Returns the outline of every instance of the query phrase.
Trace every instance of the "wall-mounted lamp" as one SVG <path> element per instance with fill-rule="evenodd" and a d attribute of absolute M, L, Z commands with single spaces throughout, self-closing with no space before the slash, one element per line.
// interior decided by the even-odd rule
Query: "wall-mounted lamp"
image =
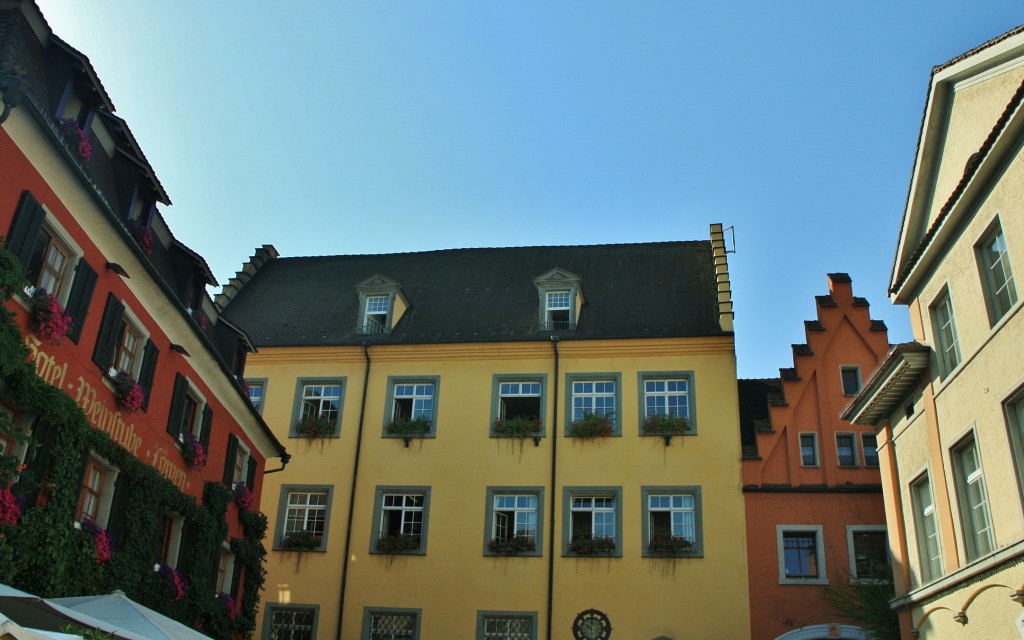
<path fill-rule="evenodd" d="M 959 611 L 953 618 L 954 621 L 959 623 L 962 625 L 966 625 L 968 622 L 968 617 L 964 611 Z"/>
<path fill-rule="evenodd" d="M 912 636 L 912 637 L 917 638 L 919 637 L 920 631 L 916 628 L 911 628 L 910 632 Z"/>
<path fill-rule="evenodd" d="M 187 357 L 191 357 L 190 356 L 189 352 L 182 346 L 175 343 L 170 343 L 170 349 L 183 355 Z"/>
<path fill-rule="evenodd" d="M 127 272 L 120 264 L 112 262 L 106 262 L 106 269 L 112 271 L 117 274 L 125 278 L 131 278 Z"/>
<path fill-rule="evenodd" d="M 1010 594 L 1010 599 L 1019 604 L 1024 605 L 1024 590 L 1017 590 Z"/>

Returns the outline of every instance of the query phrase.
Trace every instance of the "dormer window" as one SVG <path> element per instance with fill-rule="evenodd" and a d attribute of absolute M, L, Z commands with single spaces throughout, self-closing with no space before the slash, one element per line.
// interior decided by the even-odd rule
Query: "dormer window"
<path fill-rule="evenodd" d="M 574 323 L 570 319 L 570 291 L 555 291 L 546 293 L 546 322 L 550 330 L 565 330 L 573 328 Z"/>
<path fill-rule="evenodd" d="M 578 322 L 583 299 L 580 276 L 560 268 L 556 268 L 534 279 L 534 284 L 538 287 L 539 299 L 539 331 L 574 331 Z"/>
<path fill-rule="evenodd" d="M 387 320 L 390 308 L 389 297 L 381 295 L 382 296 L 368 296 L 366 300 L 363 333 L 386 333 L 388 325 Z"/>
<path fill-rule="evenodd" d="M 402 294 L 399 283 L 382 275 L 375 275 L 357 286 L 360 300 L 359 305 L 359 312 L 356 331 L 363 334 L 389 334 L 409 305 Z"/>

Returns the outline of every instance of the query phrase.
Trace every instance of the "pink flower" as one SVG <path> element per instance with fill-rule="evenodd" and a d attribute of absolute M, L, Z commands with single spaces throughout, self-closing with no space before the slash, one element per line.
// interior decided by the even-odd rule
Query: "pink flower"
<path fill-rule="evenodd" d="M 11 490 L 11 482 L 7 486 L 0 490 L 0 526 L 17 524 L 23 512 L 22 506 Z"/>
<path fill-rule="evenodd" d="M 242 509 L 248 509 L 252 504 L 254 500 L 253 494 L 245 484 L 240 482 L 236 484 L 235 491 L 235 500 Z"/>
<path fill-rule="evenodd" d="M 65 335 L 71 327 L 72 319 L 59 302 L 56 297 L 47 293 L 44 289 L 40 289 L 32 297 L 31 317 L 33 327 L 40 337 L 59 343 L 61 337 Z"/>
<path fill-rule="evenodd" d="M 155 243 L 154 233 L 151 227 L 146 227 L 144 231 L 142 232 L 140 241 L 141 247 L 147 255 L 152 255 Z"/>

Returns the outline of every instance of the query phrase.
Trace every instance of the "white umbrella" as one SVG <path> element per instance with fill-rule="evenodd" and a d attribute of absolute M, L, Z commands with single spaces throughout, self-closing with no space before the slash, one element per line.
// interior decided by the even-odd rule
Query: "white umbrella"
<path fill-rule="evenodd" d="M 134 638 L 142 638 L 146 640 L 211 640 L 208 636 L 202 634 L 189 627 L 159 613 L 132 600 L 118 589 L 110 594 L 105 595 L 47 599 L 59 611 L 67 615 L 85 616 L 117 627 L 121 636 Z M 122 631 L 130 632 L 130 636 Z"/>

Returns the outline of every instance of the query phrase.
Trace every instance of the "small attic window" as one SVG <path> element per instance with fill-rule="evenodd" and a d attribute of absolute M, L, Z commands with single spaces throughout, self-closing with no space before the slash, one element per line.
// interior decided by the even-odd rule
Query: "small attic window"
<path fill-rule="evenodd" d="M 381 275 L 376 275 L 357 285 L 359 304 L 356 331 L 362 334 L 386 334 L 390 333 L 409 305 L 402 294 L 400 285 L 396 281 Z"/>
<path fill-rule="evenodd" d="M 367 296 L 366 301 L 363 329 L 363 333 L 377 334 L 387 332 L 388 326 L 387 320 L 390 306 L 389 300 L 389 296 L 383 295 L 377 296 Z"/>
<path fill-rule="evenodd" d="M 581 285 L 581 277 L 561 268 L 556 268 L 534 279 L 534 283 L 538 290 L 539 298 L 539 331 L 575 331 L 580 314 L 580 306 L 584 303 Z"/>
<path fill-rule="evenodd" d="M 571 295 L 570 291 L 551 291 L 546 293 L 546 323 L 551 330 L 563 330 L 572 329 L 574 324 L 570 317 L 571 306 L 570 305 Z"/>

